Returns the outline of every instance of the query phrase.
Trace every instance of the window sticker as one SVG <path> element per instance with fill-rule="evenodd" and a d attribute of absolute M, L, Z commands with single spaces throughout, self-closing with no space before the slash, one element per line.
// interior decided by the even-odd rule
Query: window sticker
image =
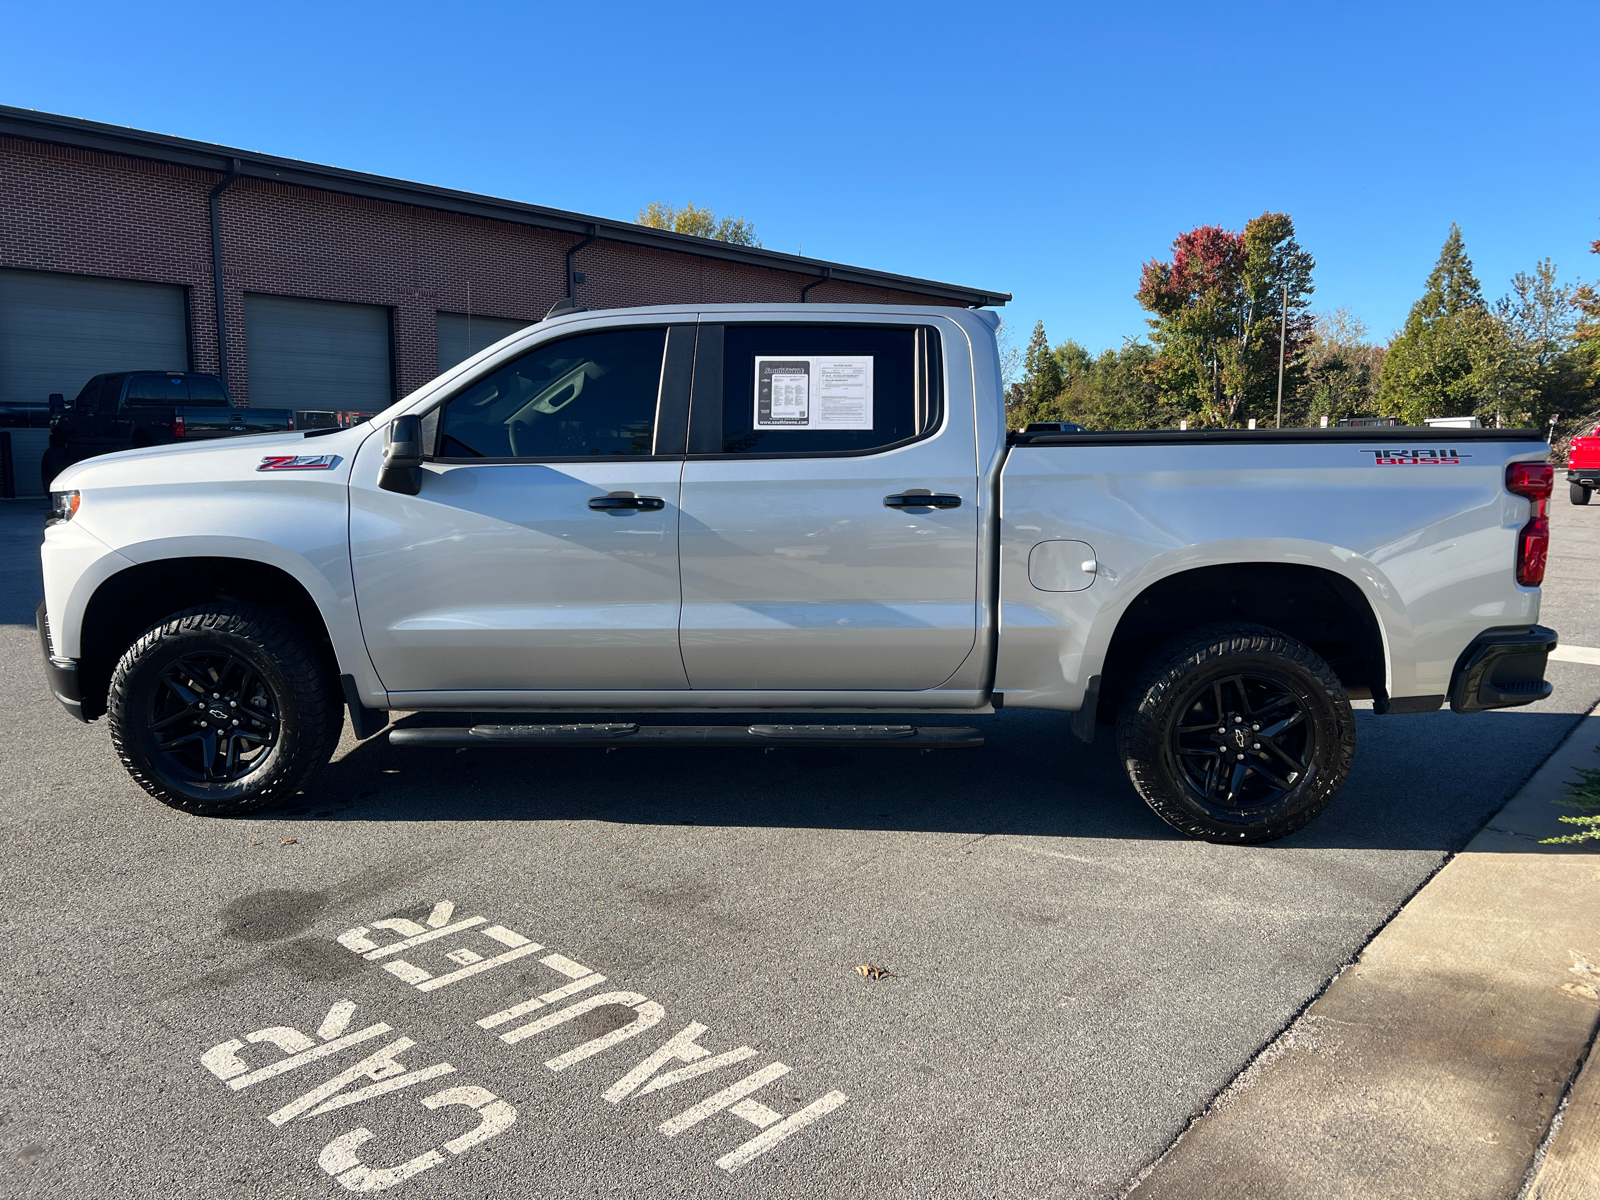
<path fill-rule="evenodd" d="M 754 422 L 755 429 L 840 430 L 871 430 L 873 426 L 873 356 L 813 356 L 804 358 L 755 356 L 756 377 Z"/>

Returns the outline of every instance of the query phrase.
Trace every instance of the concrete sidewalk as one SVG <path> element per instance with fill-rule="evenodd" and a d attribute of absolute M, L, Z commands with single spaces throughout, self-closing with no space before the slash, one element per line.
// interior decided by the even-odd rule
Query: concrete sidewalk
<path fill-rule="evenodd" d="M 1600 1017 L 1600 854 L 1591 848 L 1540 845 L 1539 839 L 1573 831 L 1556 819 L 1569 811 L 1553 805 L 1577 766 L 1600 766 L 1599 708 L 1586 717 L 1522 790 L 1417 893 L 1324 993 L 1213 1102 L 1130 1193 L 1132 1200 L 1398 1198 L 1511 1200 L 1522 1194 L 1544 1200 L 1600 1196 L 1600 1064 L 1583 1069 Z M 1529 1173 L 1565 1098 L 1563 1122 L 1530 1186 Z"/>

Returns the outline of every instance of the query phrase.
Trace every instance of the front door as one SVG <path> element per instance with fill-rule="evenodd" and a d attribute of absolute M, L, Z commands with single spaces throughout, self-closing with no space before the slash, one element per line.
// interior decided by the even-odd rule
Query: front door
<path fill-rule="evenodd" d="M 379 678 L 391 694 L 687 688 L 676 636 L 680 599 L 677 544 L 681 455 L 655 454 L 666 329 L 626 326 L 545 343 L 470 383 L 424 418 L 424 446 L 433 449 L 415 497 L 376 487 L 382 440 L 368 439 L 352 474 L 351 563 L 363 633 Z"/>
<path fill-rule="evenodd" d="M 901 691 L 936 688 L 952 676 L 973 649 L 976 634 L 978 497 L 973 428 L 942 413 L 939 338 L 932 328 L 882 325 L 732 325 L 702 328 L 697 356 L 689 459 L 684 467 L 680 540 L 684 604 L 680 641 L 691 688 L 713 690 Z M 722 334 L 720 420 L 709 421 L 703 368 L 718 332 Z"/>

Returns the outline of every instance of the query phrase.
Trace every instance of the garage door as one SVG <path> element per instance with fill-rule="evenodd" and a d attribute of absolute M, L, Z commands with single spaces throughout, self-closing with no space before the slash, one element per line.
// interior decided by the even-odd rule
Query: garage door
<path fill-rule="evenodd" d="M 52 392 L 73 398 L 93 374 L 140 369 L 183 371 L 189 369 L 185 295 L 182 287 L 81 276 L 0 269 L 0 402 L 44 405 Z"/>
<path fill-rule="evenodd" d="M 483 349 L 527 326 L 530 322 L 439 311 L 437 315 L 439 369 L 441 373 Z"/>
<path fill-rule="evenodd" d="M 254 406 L 292 409 L 377 411 L 388 407 L 394 399 L 391 383 L 390 321 L 388 309 L 381 307 L 248 294 L 244 300 L 247 342 L 250 403 Z"/>

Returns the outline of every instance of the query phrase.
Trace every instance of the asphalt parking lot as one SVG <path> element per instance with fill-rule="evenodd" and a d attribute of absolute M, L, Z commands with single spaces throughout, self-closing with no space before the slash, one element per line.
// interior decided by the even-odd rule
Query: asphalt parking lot
<path fill-rule="evenodd" d="M 416 1171 L 393 1196 L 1117 1196 L 1537 766 L 1600 696 L 1600 667 L 1553 662 L 1551 700 L 1512 712 L 1360 718 L 1358 765 L 1344 796 L 1311 829 L 1268 847 L 1222 847 L 1181 840 L 1147 811 L 1125 781 L 1107 738 L 1084 747 L 1061 716 L 1016 710 L 978 719 L 984 748 L 923 754 L 844 750 L 434 751 L 351 741 L 293 807 L 238 820 L 197 819 L 157 805 L 122 773 L 104 727 L 75 724 L 46 693 L 33 628 L 41 505 L 5 501 L 0 512 L 0 813 L 6 844 L 0 1095 L 0 1195 L 24 1197 L 330 1197 Z M 1543 617 L 1569 645 L 1600 646 L 1600 506 L 1572 508 L 1559 488 Z M 579 999 L 604 1000 L 572 1020 L 541 1022 Z"/>

